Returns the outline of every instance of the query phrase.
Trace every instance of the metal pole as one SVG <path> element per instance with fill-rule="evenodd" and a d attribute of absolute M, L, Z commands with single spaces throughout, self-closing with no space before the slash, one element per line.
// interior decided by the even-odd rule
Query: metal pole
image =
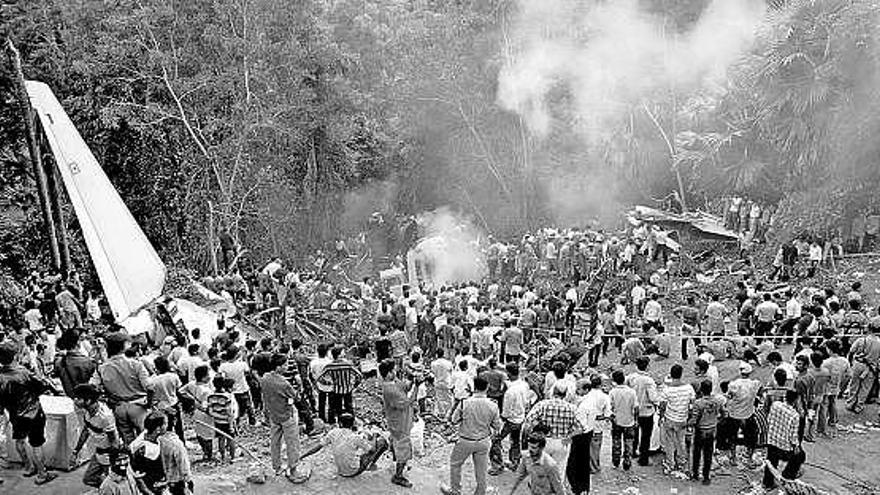
<path fill-rule="evenodd" d="M 50 250 L 54 268 L 58 270 L 62 269 L 62 264 L 55 224 L 53 220 L 50 208 L 50 200 L 46 176 L 37 142 L 32 109 L 30 105 L 25 85 L 25 81 L 22 69 L 20 54 L 10 39 L 7 39 L 5 48 L 13 69 L 13 78 L 16 93 L 26 131 L 26 138 L 31 161 L 32 171 L 37 185 L 39 201 L 45 226 L 50 245 Z"/>

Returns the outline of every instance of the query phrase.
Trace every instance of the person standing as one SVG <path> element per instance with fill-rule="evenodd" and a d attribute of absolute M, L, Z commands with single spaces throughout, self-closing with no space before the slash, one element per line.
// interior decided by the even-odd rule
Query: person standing
<path fill-rule="evenodd" d="M 799 424 L 801 419 L 795 406 L 799 399 L 797 391 L 787 390 L 785 401 L 775 402 L 771 407 L 768 419 L 768 437 L 767 460 L 774 468 L 778 468 L 780 459 L 788 462 L 781 474 L 784 479 L 795 479 L 801 467 L 805 461 L 806 456 L 801 445 L 801 438 L 799 434 Z M 769 490 L 775 488 L 776 480 L 769 468 L 765 467 L 763 479 L 763 487 Z"/>
<path fill-rule="evenodd" d="M 523 341 L 523 333 L 521 329 L 515 325 L 513 319 L 510 319 L 505 322 L 505 329 L 502 335 L 505 352 L 505 363 L 510 362 L 519 363 L 521 357 Z"/>
<path fill-rule="evenodd" d="M 85 485 L 95 488 L 100 487 L 104 479 L 108 475 L 111 463 L 108 455 L 109 449 L 121 447 L 113 414 L 107 406 L 99 400 L 100 393 L 97 388 L 90 384 L 81 384 L 75 388 L 73 397 L 76 407 L 83 411 L 84 426 L 72 453 L 70 466 L 78 466 L 79 455 L 86 442 L 91 440 L 95 451 L 90 459 L 82 480 Z"/>
<path fill-rule="evenodd" d="M 698 309 L 693 295 L 687 295 L 686 304 L 673 310 L 673 314 L 679 317 L 682 321 L 680 342 L 682 360 L 687 360 L 689 355 L 688 350 L 688 340 L 692 337 L 695 347 L 699 346 L 701 341 L 698 336 L 700 328 L 700 318 Z"/>
<path fill-rule="evenodd" d="M 656 292 L 652 292 L 651 296 L 644 306 L 644 318 L 643 331 L 648 334 L 653 329 L 659 332 L 663 332 L 662 317 L 662 307 L 659 301 L 659 294 Z"/>
<path fill-rule="evenodd" d="M 824 415 L 824 419 L 820 418 L 820 422 L 826 424 L 829 430 L 836 429 L 838 416 L 837 403 L 837 399 L 842 389 L 848 378 L 850 371 L 850 364 L 848 360 L 841 355 L 841 349 L 840 342 L 836 340 L 831 340 L 825 343 L 825 347 L 830 356 L 823 361 L 822 366 L 828 370 L 830 375 L 823 403 L 820 407 L 819 412 L 820 417 Z"/>
<path fill-rule="evenodd" d="M 824 352 L 814 351 L 809 356 L 811 366 L 809 371 L 813 376 L 815 381 L 813 391 L 813 410 L 812 417 L 808 417 L 806 433 L 810 438 L 814 438 L 814 433 L 824 436 L 827 434 L 826 425 L 827 418 L 822 408 L 826 403 L 825 399 L 826 393 L 830 379 L 831 371 L 822 365 L 825 357 Z"/>
<path fill-rule="evenodd" d="M 452 381 L 453 363 L 445 357 L 445 350 L 443 348 L 436 350 L 436 359 L 432 361 L 430 366 L 434 382 L 434 393 L 435 397 L 434 406 L 434 415 L 438 418 L 445 418 L 447 413 L 451 407 L 452 397 L 451 391 L 452 387 Z"/>
<path fill-rule="evenodd" d="M 309 366 L 309 370 L 312 382 L 314 383 L 318 393 L 318 415 L 320 419 L 326 423 L 328 421 L 327 412 L 327 406 L 329 397 L 332 390 L 332 383 L 326 382 L 321 382 L 317 379 L 322 375 L 325 368 L 332 360 L 327 356 L 328 352 L 328 346 L 322 343 L 317 346 L 317 357 L 312 360 Z M 377 341 L 377 350 L 379 347 L 379 341 Z M 377 351 L 377 357 L 382 354 Z"/>
<path fill-rule="evenodd" d="M 659 398 L 655 381 L 647 372 L 650 361 L 648 357 L 643 356 L 636 359 L 636 371 L 629 376 L 626 382 L 636 393 L 636 401 L 638 405 L 638 411 L 637 424 L 638 428 L 637 445 L 633 448 L 638 451 L 638 465 L 643 466 L 650 466 L 649 458 L 650 444 L 654 426 L 654 417 Z"/>
<path fill-rule="evenodd" d="M 880 363 L 880 337 L 878 333 L 880 329 L 880 317 L 874 317 L 868 324 L 868 334 L 855 340 L 851 346 L 849 355 L 852 366 L 847 405 L 847 410 L 857 413 L 862 413 L 868 395 L 877 376 Z"/>
<path fill-rule="evenodd" d="M 721 413 L 721 402 L 712 392 L 713 388 L 712 382 L 707 379 L 699 383 L 699 397 L 694 404 L 693 413 L 694 432 L 692 469 L 691 476 L 693 480 L 699 479 L 701 462 L 702 460 L 702 484 L 707 485 L 711 484 L 710 473 L 713 458 L 718 420 Z"/>
<path fill-rule="evenodd" d="M 240 350 L 237 346 L 233 345 L 223 354 L 224 362 L 220 365 L 219 370 L 223 375 L 233 380 L 234 384 L 232 390 L 234 396 L 238 407 L 238 416 L 237 423 L 243 416 L 247 415 L 249 424 L 252 426 L 256 424 L 256 420 L 254 414 L 250 387 L 247 378 L 251 371 L 247 361 L 241 358 Z"/>
<path fill-rule="evenodd" d="M 151 393 L 151 400 L 154 409 L 168 414 L 170 419 L 173 423 L 172 427 L 182 439 L 184 435 L 181 411 L 178 396 L 178 390 L 182 387 L 182 383 L 177 373 L 171 370 L 169 360 L 163 356 L 159 356 L 155 358 L 154 364 L 156 371 L 156 375 L 148 377 L 148 389 Z"/>
<path fill-rule="evenodd" d="M 536 396 L 527 382 L 520 377 L 519 366 L 515 363 L 508 363 L 505 367 L 509 380 L 502 404 L 502 411 L 501 416 L 503 423 L 501 431 L 493 437 L 490 453 L 490 458 L 492 465 L 489 474 L 494 476 L 500 474 L 504 468 L 502 452 L 502 441 L 510 435 L 509 467 L 514 470 L 520 463 L 520 447 L 522 427 L 528 411 Z"/>
<path fill-rule="evenodd" d="M 73 329 L 82 328 L 82 320 L 78 301 L 67 287 L 57 283 L 55 301 L 58 309 L 59 319 L 59 325 L 64 329 Z"/>
<path fill-rule="evenodd" d="M 816 379 L 810 368 L 810 359 L 805 355 L 798 355 L 795 359 L 795 367 L 798 373 L 794 381 L 794 388 L 798 393 L 799 399 L 796 405 L 798 412 L 801 417 L 800 434 L 803 440 L 809 442 L 813 442 L 811 427 L 816 415 L 815 400 Z"/>
<path fill-rule="evenodd" d="M 755 403 L 756 397 L 761 387 L 760 381 L 751 378 L 752 366 L 744 361 L 739 364 L 740 377 L 730 382 L 728 389 L 728 400 L 726 407 L 731 424 L 730 438 L 736 439 L 741 431 L 743 438 L 743 442 L 746 449 L 747 465 L 751 464 L 757 441 L 758 432 L 755 417 Z M 737 464 L 736 443 L 731 446 L 732 451 L 730 457 L 732 465 Z"/>
<path fill-rule="evenodd" d="M 63 332 L 56 345 L 59 351 L 56 355 L 54 365 L 55 373 L 59 378 L 66 396 L 72 397 L 75 386 L 89 382 L 97 367 L 95 361 L 80 350 L 79 340 L 80 336 L 78 330 L 70 330 Z"/>
<path fill-rule="evenodd" d="M 353 392 L 361 382 L 362 375 L 349 360 L 344 358 L 342 347 L 334 347 L 331 351 L 332 362 L 326 365 L 317 382 L 328 382 L 332 384 L 332 390 L 329 397 L 329 406 L 327 416 L 327 422 L 331 424 L 336 422 L 338 416 L 345 412 L 353 415 Z"/>
<path fill-rule="evenodd" d="M 0 407 L 8 414 L 16 449 L 25 466 L 25 476 L 36 475 L 35 484 L 41 485 L 51 481 L 58 476 L 46 470 L 42 449 L 45 440 L 45 430 L 46 418 L 39 401 L 39 397 L 47 388 L 45 384 L 24 368 L 13 364 L 18 350 L 12 342 L 0 343 Z M 24 444 L 26 440 L 30 448 Z"/>
<path fill-rule="evenodd" d="M 634 389 L 625 384 L 625 376 L 622 370 L 615 370 L 612 374 L 612 379 L 615 385 L 608 394 L 610 401 L 612 413 L 612 427 L 611 431 L 612 443 L 612 465 L 616 468 L 622 464 L 624 471 L 628 471 L 631 467 L 631 460 L 637 425 L 636 420 L 638 409 L 636 393 Z"/>
<path fill-rule="evenodd" d="M 157 435 L 156 440 L 159 446 L 161 460 L 169 495 L 188 495 L 193 493 L 193 484 L 191 466 L 188 453 L 182 438 L 173 433 L 168 426 L 168 417 L 160 412 L 154 411 L 145 420 L 145 430 L 149 425 L 153 433 Z"/>
<path fill-rule="evenodd" d="M 395 473 L 390 481 L 394 484 L 406 488 L 411 488 L 412 484 L 404 475 L 407 462 L 412 459 L 412 446 L 410 437 L 413 421 L 413 404 L 416 398 L 417 385 L 397 378 L 396 363 L 392 360 L 386 360 L 379 364 L 379 372 L 383 380 L 382 388 L 384 413 L 390 434 L 391 449 L 396 463 Z"/>
<path fill-rule="evenodd" d="M 277 369 L 286 364 L 287 358 L 282 354 L 274 354 L 264 365 L 267 371 L 260 380 L 265 415 L 269 424 L 270 452 L 273 468 L 278 475 L 285 475 L 292 483 L 303 483 L 307 479 L 297 472 L 300 451 L 299 424 L 298 412 L 295 405 L 299 398 L 299 392 L 293 386 Z M 287 465 L 285 470 L 281 465 L 281 450 L 283 440 L 287 451 Z"/>
<path fill-rule="evenodd" d="M 584 432 L 592 432 L 589 447 L 589 463 L 580 462 L 579 470 L 586 471 L 584 464 L 589 465 L 589 474 L 594 475 L 600 473 L 600 456 L 606 421 L 610 419 L 612 412 L 609 396 L 602 390 L 602 378 L 597 375 L 593 375 L 588 382 L 580 382 L 578 393 L 583 393 L 583 398 L 578 405 L 577 414 L 579 423 Z M 567 474 L 571 477 L 571 469 L 567 469 Z"/>
<path fill-rule="evenodd" d="M 712 295 L 711 302 L 707 305 L 705 315 L 707 326 L 707 331 L 709 335 L 724 335 L 725 331 L 725 318 L 728 312 L 727 306 L 720 302 L 720 297 L 717 293 Z M 700 345 L 697 340 L 696 345 Z"/>
<path fill-rule="evenodd" d="M 685 447 L 685 428 L 690 408 L 695 398 L 695 393 L 693 387 L 682 382 L 683 367 L 675 363 L 670 370 L 671 383 L 661 392 L 660 407 L 662 419 L 664 452 L 666 457 L 664 464 L 664 474 L 670 474 L 675 471 L 682 471 L 687 463 L 687 453 Z"/>
<path fill-rule="evenodd" d="M 497 404 L 486 396 L 488 382 L 478 375 L 474 380 L 474 396 L 464 400 L 460 407 L 452 414 L 452 423 L 459 425 L 459 438 L 450 455 L 450 485 L 441 484 L 440 491 L 445 495 L 461 495 L 461 469 L 464 463 L 470 456 L 473 460 L 476 483 L 475 495 L 485 495 L 487 484 L 488 459 L 492 436 L 501 430 L 502 425 Z"/>
<path fill-rule="evenodd" d="M 127 357 L 125 353 L 128 346 L 128 336 L 120 332 L 110 334 L 105 337 L 108 359 L 98 367 L 90 382 L 104 392 L 108 405 L 113 411 L 119 433 L 125 445 L 130 444 L 143 429 L 143 422 L 147 412 L 147 398 L 149 386 L 149 376 L 145 365 L 139 360 Z"/>

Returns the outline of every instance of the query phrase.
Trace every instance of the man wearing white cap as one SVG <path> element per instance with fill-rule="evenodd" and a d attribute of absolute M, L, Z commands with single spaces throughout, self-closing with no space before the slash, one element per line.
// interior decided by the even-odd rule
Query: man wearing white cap
<path fill-rule="evenodd" d="M 732 422 L 731 437 L 737 439 L 740 431 L 743 435 L 743 443 L 746 448 L 747 464 L 753 463 L 752 458 L 757 441 L 757 425 L 755 419 L 755 400 L 761 385 L 760 381 L 750 378 L 753 368 L 749 363 L 741 361 L 739 366 L 740 376 L 729 384 L 727 410 Z M 737 461 L 736 452 L 736 446 L 734 443 L 731 454 L 731 462 L 735 465 Z"/>

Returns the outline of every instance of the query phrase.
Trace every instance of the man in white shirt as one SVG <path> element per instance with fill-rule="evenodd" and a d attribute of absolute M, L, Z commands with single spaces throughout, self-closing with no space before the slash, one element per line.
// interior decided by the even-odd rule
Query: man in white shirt
<path fill-rule="evenodd" d="M 808 274 L 808 277 L 813 277 L 818 266 L 821 263 L 823 255 L 823 251 L 822 247 L 818 244 L 816 240 L 814 239 L 809 248 L 809 254 L 810 266 Z"/>
<path fill-rule="evenodd" d="M 430 366 L 434 381 L 435 400 L 434 403 L 434 415 L 439 418 L 444 418 L 451 404 L 452 375 L 453 369 L 453 363 L 445 358 L 445 350 L 439 349 L 436 354 L 436 359 L 432 361 Z"/>
<path fill-rule="evenodd" d="M 772 335 L 776 318 L 780 310 L 779 306 L 773 301 L 771 293 L 763 293 L 763 301 L 756 306 L 755 311 L 756 323 L 755 330 L 757 337 L 756 341 L 760 342 L 762 336 Z"/>
<path fill-rule="evenodd" d="M 565 293 L 565 299 L 570 302 L 577 304 L 579 298 L 577 290 L 575 287 L 569 287 L 567 291 Z"/>
<path fill-rule="evenodd" d="M 674 364 L 670 371 L 671 383 L 662 389 L 660 399 L 665 458 L 664 467 L 664 473 L 668 474 L 674 471 L 684 471 L 688 463 L 687 451 L 685 445 L 685 429 L 689 411 L 696 394 L 692 386 L 681 381 L 683 370 L 682 365 Z"/>
<path fill-rule="evenodd" d="M 658 300 L 659 296 L 656 292 L 651 294 L 651 298 L 646 302 L 644 310 L 644 315 L 643 332 L 648 333 L 652 328 L 659 332 L 663 332 L 662 317 L 662 307 Z"/>
<path fill-rule="evenodd" d="M 576 417 L 584 433 L 592 432 L 590 450 L 589 467 L 591 474 L 597 474 L 600 470 L 600 456 L 604 431 L 609 425 L 608 421 L 612 414 L 610 399 L 602 389 L 602 378 L 595 374 L 589 379 L 583 379 L 578 382 L 578 392 L 583 398 L 577 408 Z"/>
<path fill-rule="evenodd" d="M 794 332 L 797 323 L 803 315 L 802 304 L 798 298 L 791 290 L 786 292 L 787 301 L 785 307 L 785 319 L 780 328 L 781 335 L 791 336 Z M 780 344 L 784 342 L 779 342 L 776 344 Z"/>
<path fill-rule="evenodd" d="M 522 330 L 513 324 L 513 320 L 508 320 L 505 324 L 506 327 L 503 332 L 503 340 L 505 347 L 504 351 L 505 355 L 505 362 L 512 362 L 519 363 L 522 354 L 523 336 Z"/>
<path fill-rule="evenodd" d="M 520 376 L 519 366 L 515 363 L 508 363 L 505 367 L 508 376 L 507 389 L 503 397 L 501 417 L 503 422 L 502 431 L 493 438 L 490 453 L 490 460 L 492 464 L 489 474 L 494 476 L 500 474 L 505 468 L 502 453 L 502 442 L 509 434 L 510 438 L 509 463 L 507 467 L 512 470 L 516 469 L 520 461 L 520 438 L 522 431 L 522 426 L 527 412 L 537 397 L 526 382 Z"/>
<path fill-rule="evenodd" d="M 192 343 L 187 347 L 188 354 L 180 358 L 177 364 L 177 371 L 184 383 L 195 382 L 195 369 L 199 367 L 207 364 L 200 356 L 201 346 L 197 343 Z"/>
<path fill-rule="evenodd" d="M 637 314 L 642 311 L 641 303 L 645 300 L 647 296 L 647 292 L 643 285 L 642 279 L 636 279 L 636 285 L 632 289 L 630 294 L 634 313 Z"/>
<path fill-rule="evenodd" d="M 250 370 L 249 365 L 245 361 L 241 359 L 238 347 L 233 346 L 228 349 L 224 355 L 224 361 L 219 367 L 219 372 L 234 382 L 232 391 L 238 405 L 239 418 L 247 414 L 249 422 L 252 426 L 256 424 L 250 392 L 250 387 L 247 381 L 246 376 Z"/>

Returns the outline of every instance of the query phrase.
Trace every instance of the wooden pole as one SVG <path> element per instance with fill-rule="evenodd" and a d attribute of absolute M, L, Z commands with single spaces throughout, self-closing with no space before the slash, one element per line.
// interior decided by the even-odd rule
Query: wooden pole
<path fill-rule="evenodd" d="M 233 437 L 226 433 L 207 423 L 201 421 L 197 419 L 193 419 L 194 422 L 204 427 L 210 428 L 215 433 L 225 438 L 241 449 L 241 450 L 267 470 L 272 471 L 272 467 L 248 449 Z"/>
<path fill-rule="evenodd" d="M 72 267 L 70 257 L 69 243 L 62 205 L 61 194 L 59 185 L 62 181 L 58 168 L 58 164 L 50 154 L 50 161 L 41 160 L 47 180 L 47 187 L 49 195 L 51 213 L 54 219 L 56 229 L 61 268 L 63 276 L 66 277 Z M 38 150 L 43 150 L 42 143 L 41 134 L 37 133 L 37 142 Z"/>
<path fill-rule="evenodd" d="M 25 85 L 25 81 L 22 68 L 20 54 L 10 39 L 7 38 L 5 48 L 13 69 L 13 79 L 16 93 L 26 131 L 26 139 L 31 160 L 32 171 L 37 185 L 39 201 L 47 235 L 49 239 L 51 256 L 54 268 L 58 270 L 62 269 L 62 264 L 55 224 L 53 220 L 50 208 L 50 200 L 46 176 L 37 142 L 32 108 L 31 108 Z"/>

